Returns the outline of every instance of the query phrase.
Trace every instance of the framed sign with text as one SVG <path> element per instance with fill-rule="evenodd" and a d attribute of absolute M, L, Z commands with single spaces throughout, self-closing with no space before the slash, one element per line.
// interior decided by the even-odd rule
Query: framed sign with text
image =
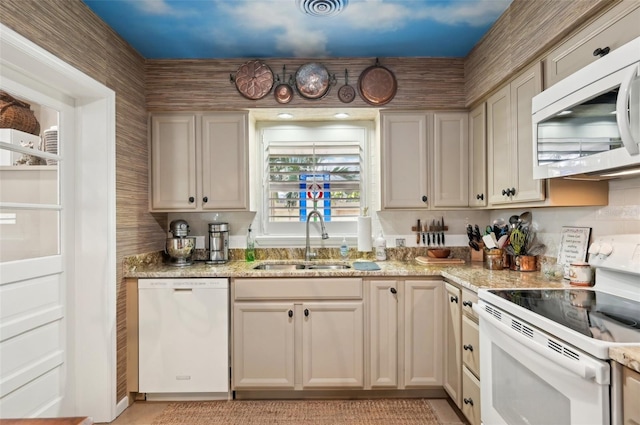
<path fill-rule="evenodd" d="M 569 279 L 569 267 L 572 262 L 581 261 L 586 261 L 587 257 L 591 231 L 591 227 L 563 227 L 561 233 L 561 237 L 557 261 L 557 263 L 563 267 L 563 274 L 565 279 Z"/>

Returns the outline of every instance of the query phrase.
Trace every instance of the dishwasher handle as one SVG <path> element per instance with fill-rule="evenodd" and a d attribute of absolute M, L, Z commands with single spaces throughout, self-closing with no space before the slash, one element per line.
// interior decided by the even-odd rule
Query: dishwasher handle
<path fill-rule="evenodd" d="M 608 368 L 596 361 L 582 355 L 579 360 L 572 360 L 557 352 L 533 340 L 510 328 L 504 323 L 486 311 L 482 306 L 475 303 L 472 308 L 480 318 L 486 320 L 488 325 L 500 331 L 516 342 L 530 349 L 540 355 L 579 376 L 584 379 L 593 379 L 597 383 L 601 385 L 609 385 L 609 379 Z M 480 337 L 482 340 L 482 331 Z"/>

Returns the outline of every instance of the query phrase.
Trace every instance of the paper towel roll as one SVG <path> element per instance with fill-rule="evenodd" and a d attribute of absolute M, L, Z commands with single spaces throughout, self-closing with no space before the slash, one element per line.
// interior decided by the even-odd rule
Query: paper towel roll
<path fill-rule="evenodd" d="M 357 239 L 358 251 L 363 252 L 370 252 L 372 249 L 372 239 L 371 220 L 371 216 L 359 216 L 357 223 Z"/>

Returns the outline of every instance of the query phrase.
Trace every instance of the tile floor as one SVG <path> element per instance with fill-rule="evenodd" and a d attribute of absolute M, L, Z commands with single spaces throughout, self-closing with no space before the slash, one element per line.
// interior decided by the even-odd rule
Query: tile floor
<path fill-rule="evenodd" d="M 170 402 L 142 401 L 135 403 L 123 412 L 115 421 L 111 422 L 111 425 L 151 425 L 154 419 L 161 414 L 164 409 Z M 430 403 L 442 425 L 465 425 L 467 424 L 456 412 L 447 399 L 431 399 Z"/>

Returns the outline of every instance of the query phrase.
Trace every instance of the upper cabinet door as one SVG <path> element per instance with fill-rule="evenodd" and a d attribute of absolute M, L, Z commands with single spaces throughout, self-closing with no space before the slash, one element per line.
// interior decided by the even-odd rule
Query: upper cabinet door
<path fill-rule="evenodd" d="M 224 209 L 239 210 L 248 210 L 249 206 L 248 175 L 248 150 L 247 113 L 217 113 L 210 115 L 204 115 L 202 119 L 202 191 L 201 198 L 203 210 L 220 210 Z"/>
<path fill-rule="evenodd" d="M 488 163 L 488 199 L 491 204 L 507 203 L 511 200 L 502 193 L 507 189 L 514 186 L 511 174 L 511 166 L 512 162 L 510 130 L 510 117 L 511 105 L 510 86 L 508 85 L 501 89 L 487 100 L 487 131 Z"/>
<path fill-rule="evenodd" d="M 382 170 L 381 174 L 382 190 L 382 209 L 423 209 L 428 207 L 430 201 L 428 190 L 428 132 L 428 113 L 392 113 L 382 112 L 381 117 L 381 156 Z"/>
<path fill-rule="evenodd" d="M 589 64 L 599 59 L 604 52 L 611 51 L 640 36 L 640 2 L 636 0 L 623 0 L 615 6 L 561 44 L 547 55 L 544 61 L 545 88 L 549 87 Z"/>
<path fill-rule="evenodd" d="M 186 211 L 195 210 L 197 206 L 196 199 L 196 128 L 194 115 L 167 114 L 151 116 L 151 210 L 179 210 Z"/>
<path fill-rule="evenodd" d="M 433 168 L 434 172 L 433 179 L 433 207 L 467 207 L 469 195 L 469 153 L 468 112 L 451 112 L 449 113 L 434 113 L 434 141 Z"/>
<path fill-rule="evenodd" d="M 474 207 L 483 207 L 487 205 L 487 164 L 486 160 L 487 156 L 486 149 L 486 103 L 483 103 L 469 113 L 469 206 Z"/>

